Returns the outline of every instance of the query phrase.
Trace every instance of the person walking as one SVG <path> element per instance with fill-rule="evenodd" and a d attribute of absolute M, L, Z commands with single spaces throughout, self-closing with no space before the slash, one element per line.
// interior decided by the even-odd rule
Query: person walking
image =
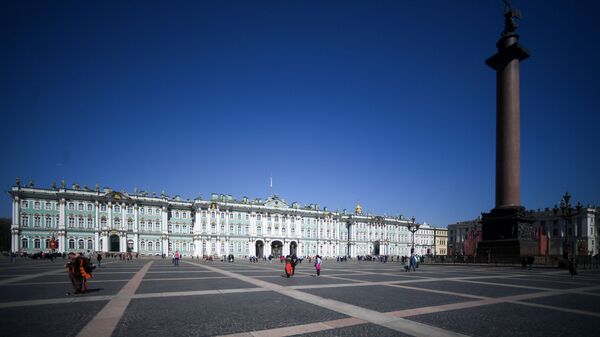
<path fill-rule="evenodd" d="M 299 260 L 295 253 L 291 257 L 291 263 L 292 271 L 291 275 L 293 276 L 295 273 L 295 266 L 298 264 Z"/>
<path fill-rule="evenodd" d="M 98 267 L 101 267 L 102 254 L 100 253 L 98 253 L 97 256 Z"/>
<path fill-rule="evenodd" d="M 577 273 L 576 269 L 575 264 L 572 258 L 571 258 L 568 263 L 568 268 L 571 279 L 572 278 L 576 275 L 577 275 Z"/>
<path fill-rule="evenodd" d="M 68 275 L 74 289 L 73 294 L 81 294 L 81 289 L 82 283 L 79 265 L 76 254 L 71 251 L 68 255 L 68 261 L 65 267 L 67 268 Z M 67 291 L 67 295 L 71 295 L 71 293 Z"/>
<path fill-rule="evenodd" d="M 180 255 L 180 254 L 177 250 L 174 254 L 174 265 L 177 266 L 179 265 Z"/>
<path fill-rule="evenodd" d="M 415 254 L 412 254 L 410 258 L 410 260 L 409 271 L 412 268 L 413 271 L 417 271 L 416 270 L 417 259 Z"/>
<path fill-rule="evenodd" d="M 319 276 L 320 276 L 321 267 L 322 263 L 322 260 L 320 256 L 318 255 L 316 255 L 315 259 L 315 263 L 314 265 L 316 269 L 316 275 Z"/>
<path fill-rule="evenodd" d="M 292 260 L 290 256 L 288 254 L 285 258 L 285 269 L 286 277 L 288 277 L 288 278 L 293 275 L 292 266 Z"/>

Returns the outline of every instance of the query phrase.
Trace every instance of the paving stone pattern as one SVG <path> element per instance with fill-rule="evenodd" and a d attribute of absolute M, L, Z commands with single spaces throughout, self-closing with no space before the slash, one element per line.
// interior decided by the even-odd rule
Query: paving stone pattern
<path fill-rule="evenodd" d="M 415 272 L 404 272 L 398 263 L 356 262 L 339 263 L 329 260 L 323 262 L 322 276 L 316 276 L 312 264 L 300 263 L 293 278 L 282 277 L 285 267 L 278 262 L 253 263 L 240 259 L 233 263 L 184 259 L 175 267 L 169 259 L 145 258 L 129 261 L 104 258 L 102 268 L 98 268 L 89 284 L 92 292 L 78 296 L 66 295 L 72 291 L 62 258 L 51 262 L 19 258 L 13 264 L 6 258 L 0 258 L 0 324 L 3 336 L 76 336 L 84 330 L 95 336 L 94 327 L 104 327 L 100 312 L 121 305 L 125 310 L 113 319 L 113 326 L 98 332 L 97 336 L 345 336 L 544 336 L 595 336 L 600 329 L 600 270 L 580 270 L 576 278 L 570 278 L 566 270 L 546 268 L 523 270 L 517 267 L 458 265 L 423 265 Z"/>

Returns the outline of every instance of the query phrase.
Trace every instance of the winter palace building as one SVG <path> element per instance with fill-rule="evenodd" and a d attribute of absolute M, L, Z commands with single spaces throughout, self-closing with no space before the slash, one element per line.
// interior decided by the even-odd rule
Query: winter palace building
<path fill-rule="evenodd" d="M 54 250 L 60 252 L 78 251 L 131 252 L 147 255 L 168 255 L 177 250 L 184 255 L 204 256 L 209 255 L 261 256 L 295 254 L 302 256 L 319 254 L 324 256 L 391 255 L 410 255 L 412 235 L 408 228 L 414 221 L 402 217 L 378 216 L 363 213 L 361 206 L 357 205 L 354 212 L 338 211 L 333 212 L 314 204 L 302 207 L 296 202 L 289 204 L 275 194 L 266 200 L 244 198 L 235 201 L 230 195 L 212 195 L 210 199 L 181 200 L 179 196 L 172 197 L 141 192 L 130 194 L 109 189 L 92 189 L 75 184 L 67 189 L 64 182 L 60 187 L 37 188 L 31 183 L 23 187 L 18 180 L 9 192 L 12 198 L 11 248 L 15 252 L 34 252 Z M 434 228 L 423 223 L 415 234 L 415 252 L 422 255 L 435 252 Z"/>

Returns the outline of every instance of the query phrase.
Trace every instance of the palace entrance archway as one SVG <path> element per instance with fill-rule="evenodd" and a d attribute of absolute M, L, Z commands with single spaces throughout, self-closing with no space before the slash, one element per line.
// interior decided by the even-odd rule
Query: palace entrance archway
<path fill-rule="evenodd" d="M 259 241 L 256 242 L 255 247 L 256 251 L 256 255 L 254 255 L 258 258 L 262 258 L 264 255 L 264 242 L 259 240 Z"/>
<path fill-rule="evenodd" d="M 271 244 L 271 255 L 276 258 L 278 258 L 282 255 L 282 251 L 283 245 L 281 241 L 273 241 Z"/>
<path fill-rule="evenodd" d="M 373 250 L 373 255 L 377 256 L 380 255 L 380 243 L 379 241 L 375 241 L 374 243 Z"/>
<path fill-rule="evenodd" d="M 289 247 L 290 255 L 297 255 L 297 243 L 295 241 L 291 241 Z"/>
<path fill-rule="evenodd" d="M 120 240 L 118 235 L 116 234 L 114 234 L 109 237 L 110 242 L 110 251 L 113 252 L 119 252 L 120 250 Z"/>

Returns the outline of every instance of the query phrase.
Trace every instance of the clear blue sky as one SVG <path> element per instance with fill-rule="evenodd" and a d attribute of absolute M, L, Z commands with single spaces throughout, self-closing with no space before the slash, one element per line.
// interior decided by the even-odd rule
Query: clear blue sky
<path fill-rule="evenodd" d="M 358 199 L 368 213 L 416 216 L 417 220 L 440 226 L 472 218 L 494 207 L 495 113 L 495 72 L 483 63 L 493 53 L 503 25 L 503 3 L 499 0 L 444 1 L 394 1 L 1 1 L 0 6 L 0 76 L 1 148 L 0 187 L 9 191 L 16 176 L 44 187 L 61 180 L 130 191 L 135 188 L 192 198 L 213 192 L 264 199 L 269 194 L 269 176 L 273 174 L 274 191 L 287 200 L 351 210 Z M 521 41 L 533 54 L 521 66 L 522 124 L 522 204 L 529 208 L 553 206 L 567 189 L 576 201 L 599 204 L 600 198 L 600 108 L 599 1 L 514 1 L 513 6 L 522 9 L 525 19 L 519 22 Z M 6 193 L 0 204 L 0 216 L 10 216 L 11 200 Z"/>

